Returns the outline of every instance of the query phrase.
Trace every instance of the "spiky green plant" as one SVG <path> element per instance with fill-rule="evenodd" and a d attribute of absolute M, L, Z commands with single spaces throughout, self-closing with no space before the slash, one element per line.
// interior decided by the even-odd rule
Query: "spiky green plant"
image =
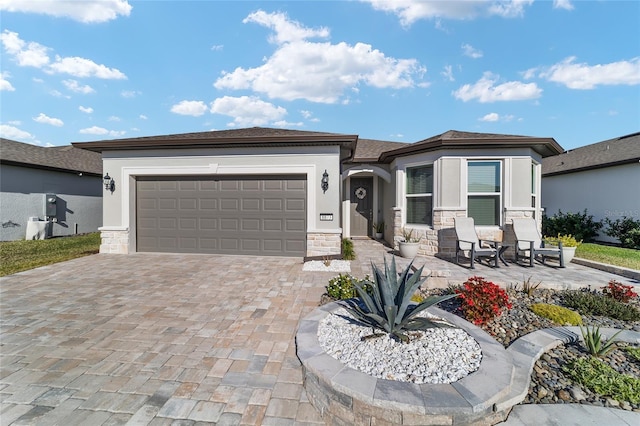
<path fill-rule="evenodd" d="M 353 283 L 360 298 L 343 301 L 343 306 L 357 321 L 405 342 L 410 340 L 405 332 L 438 327 L 454 327 L 441 319 L 420 317 L 416 315 L 429 307 L 443 301 L 457 296 L 457 294 L 450 294 L 442 296 L 430 296 L 418 304 L 412 303 L 411 298 L 419 287 L 427 278 L 420 278 L 424 267 L 417 270 L 414 274 L 410 274 L 412 262 L 398 275 L 394 258 L 389 266 L 385 257 L 384 262 L 384 271 L 382 271 L 372 262 L 374 281 L 370 283 L 372 288 L 369 295 L 360 283 Z"/>
<path fill-rule="evenodd" d="M 581 325 L 580 328 L 586 349 L 592 356 L 597 357 L 605 356 L 610 351 L 615 348 L 615 337 L 622 332 L 622 330 L 618 331 L 609 339 L 603 344 L 600 328 L 595 326 L 590 329 L 587 325 L 584 329 Z"/>

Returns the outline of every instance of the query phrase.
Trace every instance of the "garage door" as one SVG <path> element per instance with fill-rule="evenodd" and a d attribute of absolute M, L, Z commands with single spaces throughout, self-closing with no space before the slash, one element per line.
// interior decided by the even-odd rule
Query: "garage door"
<path fill-rule="evenodd" d="M 290 256 L 304 256 L 306 252 L 306 180 L 304 176 L 284 176 L 240 178 L 236 177 L 139 177 L 136 184 L 137 250 L 147 252 L 235 254 Z"/>

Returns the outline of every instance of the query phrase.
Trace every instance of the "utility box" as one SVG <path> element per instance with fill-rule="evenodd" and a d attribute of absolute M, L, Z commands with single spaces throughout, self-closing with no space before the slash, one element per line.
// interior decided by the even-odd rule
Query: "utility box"
<path fill-rule="evenodd" d="M 54 194 L 45 194 L 45 203 L 44 214 L 46 218 L 57 218 L 57 196 Z"/>

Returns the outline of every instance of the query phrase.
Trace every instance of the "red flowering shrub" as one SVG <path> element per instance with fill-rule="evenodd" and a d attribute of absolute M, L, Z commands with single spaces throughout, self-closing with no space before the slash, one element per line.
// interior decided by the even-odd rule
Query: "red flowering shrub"
<path fill-rule="evenodd" d="M 487 281 L 482 277 L 475 276 L 470 278 L 463 284 L 463 288 L 456 290 L 456 293 L 460 294 L 461 304 L 461 309 L 465 318 L 477 325 L 483 325 L 501 314 L 501 308 L 511 308 L 506 292 L 497 285 Z"/>
<path fill-rule="evenodd" d="M 628 286 L 621 283 L 615 280 L 611 280 L 606 287 L 602 287 L 603 294 L 617 301 L 625 303 L 629 301 L 630 299 L 638 296 L 639 295 L 632 290 L 633 286 Z"/>

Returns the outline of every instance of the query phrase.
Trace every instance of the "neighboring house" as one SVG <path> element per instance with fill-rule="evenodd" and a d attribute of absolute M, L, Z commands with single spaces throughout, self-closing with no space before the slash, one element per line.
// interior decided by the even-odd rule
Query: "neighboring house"
<path fill-rule="evenodd" d="M 25 239 L 30 217 L 49 222 L 47 226 L 47 237 L 69 235 L 79 233 L 96 232 L 102 223 L 102 198 L 103 192 L 101 155 L 70 146 L 42 147 L 0 138 L 0 224 L 0 240 L 4 241 Z"/>
<path fill-rule="evenodd" d="M 542 203 L 546 215 L 551 216 L 559 211 L 566 213 L 583 212 L 586 208 L 588 214 L 594 216 L 594 220 L 602 221 L 606 218 L 614 220 L 627 216 L 640 221 L 640 132 L 570 150 L 555 156 L 544 158 L 542 165 L 542 178 L 543 194 Z M 617 241 L 601 232 L 598 239 L 612 242 Z"/>
<path fill-rule="evenodd" d="M 364 237 L 372 235 L 373 222 L 386 222 L 385 239 L 393 244 L 400 238 L 402 227 L 413 228 L 422 241 L 421 254 L 449 256 L 454 250 L 453 221 L 456 216 L 473 216 L 481 234 L 501 238 L 504 233 L 506 243 L 513 239 L 508 229 L 512 218 L 527 216 L 540 219 L 540 166 L 542 158 L 560 153 L 562 149 L 554 139 L 452 131 L 412 144 L 361 139 L 354 135 L 261 128 L 242 129 L 79 143 L 73 146 L 102 153 L 104 170 L 115 180 L 115 190 L 105 196 L 102 252 L 125 253 L 141 251 L 276 255 L 313 257 L 340 253 L 342 237 Z"/>

